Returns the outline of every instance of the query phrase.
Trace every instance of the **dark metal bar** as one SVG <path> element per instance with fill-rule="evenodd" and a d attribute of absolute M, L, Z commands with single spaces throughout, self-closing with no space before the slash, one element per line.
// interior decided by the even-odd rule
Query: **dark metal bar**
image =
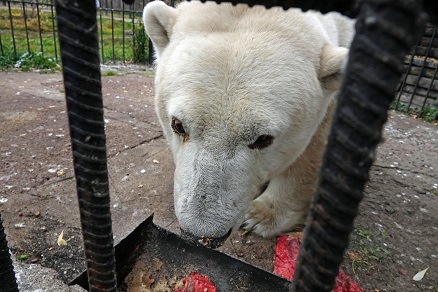
<path fill-rule="evenodd" d="M 2 55 L 4 55 L 4 51 L 3 47 L 2 38 L 1 29 L 0 31 L 0 51 Z"/>
<path fill-rule="evenodd" d="M 10 3 L 12 3 L 8 1 L 8 9 L 10 21 L 11 29 L 11 33 L 13 45 L 14 57 L 17 58 L 16 41 L 15 43 L 14 27 L 12 17 L 11 7 Z"/>
<path fill-rule="evenodd" d="M 430 51 L 432 47 L 433 42 L 431 41 L 428 46 L 424 58 L 420 71 L 417 78 L 416 79 L 413 91 L 411 95 L 411 97 L 408 104 L 407 111 L 409 111 L 416 93 L 419 83 L 420 79 L 421 79 L 424 72 L 425 64 L 426 64 L 426 60 L 428 57 L 430 53 Z M 435 38 L 436 30 L 436 29 L 433 31 L 432 40 Z M 428 97 L 424 98 L 427 99 L 427 98 Z M 421 42 L 421 37 L 420 40 Z"/>
<path fill-rule="evenodd" d="M 403 71 L 403 58 L 422 31 L 426 17 L 422 10 L 421 2 L 416 0 L 395 1 L 391 0 L 368 0 L 363 2 L 361 10 L 356 26 L 356 33 L 350 49 L 349 61 L 340 93 L 320 173 L 319 180 L 301 247 L 293 283 L 293 292 L 309 291 L 328 292 L 332 289 L 349 240 L 349 235 L 353 228 L 353 224 L 374 157 L 377 146 L 381 139 L 381 134 L 394 93 Z"/>
<path fill-rule="evenodd" d="M 430 92 L 433 85 L 434 81 L 436 81 L 436 79 L 438 71 L 438 66 L 436 67 L 435 67 L 433 76 L 431 82 L 429 86 L 423 102 L 421 110 L 424 110 L 425 107 L 428 99 L 429 97 Z"/>
<path fill-rule="evenodd" d="M 18 287 L 16 281 L 15 275 L 11 258 L 10 259 L 10 254 L 5 233 L 4 231 L 2 218 L 0 212 L 0 291 L 5 292 L 19 292 Z"/>
<path fill-rule="evenodd" d="M 135 18 L 134 7 L 132 6 L 130 7 L 131 11 L 131 15 L 130 15 L 132 23 L 132 29 L 133 33 L 132 38 L 132 52 L 133 60 L 135 57 Z"/>
<path fill-rule="evenodd" d="M 125 11 L 124 13 L 125 8 L 125 4 L 126 3 L 122 2 L 122 57 L 124 64 L 125 62 L 125 16 Z"/>
<path fill-rule="evenodd" d="M 428 88 L 426 94 L 426 95 L 423 102 L 421 110 L 424 110 L 428 98 L 434 82 L 436 79 L 437 74 L 438 70 L 438 66 L 436 66 L 434 70 L 434 73 Z M 434 31 L 433 35 L 431 39 L 431 44 L 433 43 L 436 36 L 436 33 L 438 29 L 438 27 L 434 27 Z M 426 58 L 425 61 L 426 63 Z"/>
<path fill-rule="evenodd" d="M 27 48 L 29 55 L 31 51 L 30 48 L 29 37 L 28 33 L 27 18 L 26 8 L 25 5 L 26 5 L 23 1 L 22 3 L 23 15 L 24 21 L 25 31 L 27 47 Z"/>
<path fill-rule="evenodd" d="M 148 38 L 148 62 L 150 65 L 153 64 L 154 60 L 154 56 L 155 52 L 154 51 L 154 47 L 152 42 L 150 38 Z"/>
<path fill-rule="evenodd" d="M 64 81 L 74 166 L 84 243 L 90 291 L 116 291 L 117 287 L 111 218 L 106 149 L 105 125 L 103 117 L 103 107 L 97 30 L 96 9 L 95 0 L 56 0 L 56 6 Z"/>
<path fill-rule="evenodd" d="M 54 43 L 54 47 L 55 59 L 57 63 L 58 61 L 57 42 L 56 32 L 55 28 L 55 24 L 54 5 L 50 5 L 51 12 L 52 26 L 52 34 Z"/>
<path fill-rule="evenodd" d="M 40 12 L 39 5 L 39 0 L 36 0 L 37 16 L 38 24 L 38 28 L 40 43 L 40 49 L 42 54 L 44 54 L 43 41 L 42 39 L 41 26 Z"/>
<path fill-rule="evenodd" d="M 104 49 L 103 31 L 102 13 L 102 7 L 99 7 L 99 14 L 100 28 L 100 32 L 101 50 L 101 62 L 103 63 L 105 62 Z"/>
<path fill-rule="evenodd" d="M 113 4 L 113 0 L 111 0 L 111 22 L 112 38 L 112 60 L 114 63 L 115 59 L 115 51 L 114 34 L 114 13 Z"/>
<path fill-rule="evenodd" d="M 402 77 L 403 81 L 401 82 L 400 89 L 397 99 L 395 103 L 395 107 L 397 110 L 400 103 L 401 97 L 403 93 L 403 90 L 406 84 L 407 79 L 413 63 L 414 58 L 416 54 L 418 46 L 419 45 L 421 41 L 421 36 L 417 41 L 416 45 L 414 47 L 412 53 L 411 51 L 411 55 L 408 67 L 406 72 L 403 78 Z"/>

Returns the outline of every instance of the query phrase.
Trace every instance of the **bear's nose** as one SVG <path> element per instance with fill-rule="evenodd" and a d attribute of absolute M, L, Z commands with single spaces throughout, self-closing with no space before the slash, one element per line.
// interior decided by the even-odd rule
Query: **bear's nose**
<path fill-rule="evenodd" d="M 189 232 L 186 231 L 181 228 L 181 235 L 182 239 L 189 243 L 193 245 L 200 246 L 202 246 L 214 249 L 219 247 L 223 245 L 227 238 L 230 236 L 232 229 L 231 229 L 223 236 L 215 238 L 213 237 L 199 237 L 194 235 Z"/>

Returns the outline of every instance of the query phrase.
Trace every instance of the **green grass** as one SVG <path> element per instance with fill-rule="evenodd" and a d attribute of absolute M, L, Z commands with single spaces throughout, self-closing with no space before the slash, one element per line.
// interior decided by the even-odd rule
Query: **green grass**
<path fill-rule="evenodd" d="M 102 75 L 103 76 L 113 76 L 117 75 L 117 73 L 113 71 L 105 71 L 107 72 L 103 72 Z"/>
<path fill-rule="evenodd" d="M 41 52 L 33 53 L 35 52 L 20 52 L 15 55 L 12 49 L 4 48 L 4 54 L 0 56 L 0 69 L 5 68 L 14 68 L 19 69 L 23 71 L 28 71 L 31 69 L 58 70 L 59 66 L 55 59 L 42 54 Z"/>
<path fill-rule="evenodd" d="M 40 26 L 37 19 L 36 12 L 33 18 L 28 18 L 26 22 L 28 31 L 28 35 L 26 38 L 25 22 L 20 9 L 12 8 L 12 21 L 14 29 L 14 35 L 16 54 L 14 54 L 14 45 L 10 21 L 9 12 L 7 9 L 0 9 L 0 32 L 3 54 L 0 50 L 0 68 L 4 68 L 15 67 L 19 61 L 26 52 L 36 61 L 31 64 L 38 66 L 46 66 L 45 62 L 40 62 L 42 58 L 51 59 L 59 62 L 60 55 L 59 40 L 53 38 L 53 27 L 56 31 L 56 22 L 52 17 L 51 12 L 40 12 Z M 98 32 L 99 52 L 101 60 L 105 62 L 116 62 L 120 61 L 144 63 L 147 58 L 148 42 L 138 42 L 139 36 L 144 35 L 144 29 L 138 16 L 134 22 L 129 18 L 129 14 L 125 13 L 125 21 L 123 22 L 121 13 L 115 14 L 116 19 L 112 20 L 110 14 L 107 16 L 102 15 L 102 19 L 98 16 Z M 138 54 L 138 50 L 145 55 L 141 58 L 135 58 L 134 54 Z M 138 43 L 134 48 L 134 42 Z M 29 63 L 24 62 L 27 67 Z"/>
<path fill-rule="evenodd" d="M 382 245 L 382 240 L 388 236 L 389 236 L 387 232 L 382 229 L 379 233 L 374 235 L 369 231 L 358 228 L 355 228 L 351 236 L 351 241 L 354 247 L 350 248 L 350 249 L 346 254 L 346 259 L 351 260 L 351 268 L 353 273 L 355 273 L 357 269 L 362 270 L 367 269 L 376 263 L 387 257 L 391 253 L 388 249 Z"/>
<path fill-rule="evenodd" d="M 24 261 L 28 259 L 29 257 L 29 255 L 22 254 L 24 255 L 18 255 L 16 256 L 17 260 Z"/>
<path fill-rule="evenodd" d="M 399 102 L 393 102 L 391 106 L 391 110 L 392 109 L 410 114 L 427 122 L 433 123 L 438 121 L 438 99 L 436 99 L 435 104 L 435 105 L 421 109 L 421 110 L 413 108 L 409 108 L 406 104 Z"/>
<path fill-rule="evenodd" d="M 432 105 L 434 106 L 424 108 L 420 113 L 420 117 L 424 119 L 425 121 L 430 122 L 438 121 L 438 97 L 435 101 L 435 105 Z"/>

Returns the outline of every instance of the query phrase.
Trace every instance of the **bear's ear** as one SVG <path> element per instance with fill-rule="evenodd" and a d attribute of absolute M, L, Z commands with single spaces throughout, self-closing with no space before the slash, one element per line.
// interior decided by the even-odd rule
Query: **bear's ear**
<path fill-rule="evenodd" d="M 320 59 L 319 79 L 325 89 L 332 90 L 337 90 L 339 87 L 342 80 L 342 76 L 347 62 L 349 49 L 342 47 L 337 47 L 330 44 L 324 46 Z"/>
<path fill-rule="evenodd" d="M 173 27 L 175 23 L 177 16 L 176 9 L 168 6 L 162 1 L 153 1 L 146 5 L 143 11 L 143 21 L 145 28 L 146 32 L 152 41 L 157 53 L 157 57 L 159 57 L 168 44 L 171 36 Z"/>

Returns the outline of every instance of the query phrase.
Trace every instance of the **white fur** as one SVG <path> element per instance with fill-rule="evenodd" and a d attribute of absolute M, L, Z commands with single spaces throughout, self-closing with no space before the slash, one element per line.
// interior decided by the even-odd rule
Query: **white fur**
<path fill-rule="evenodd" d="M 174 188 L 175 210 L 181 227 L 196 236 L 219 237 L 244 221 L 254 232 L 263 236 L 277 235 L 303 222 L 313 191 L 334 103 L 333 96 L 339 85 L 339 77 L 346 60 L 349 45 L 353 32 L 353 23 L 337 14 L 322 15 L 314 12 L 303 13 L 297 9 L 291 9 L 286 12 L 279 8 L 248 7 L 244 5 L 237 5 L 191 2 L 180 4 L 176 9 L 166 6 L 162 1 L 154 1 L 145 7 L 143 17 L 147 33 L 151 38 L 157 51 L 157 65 L 155 86 L 156 96 L 156 110 L 176 163 Z M 261 135 L 273 135 L 274 143 L 263 149 L 251 149 L 247 146 L 253 143 Z M 170 126 L 172 117 L 181 120 L 189 137 L 187 141 L 173 132 Z M 260 195 L 261 185 L 270 180 L 266 190 Z"/>

